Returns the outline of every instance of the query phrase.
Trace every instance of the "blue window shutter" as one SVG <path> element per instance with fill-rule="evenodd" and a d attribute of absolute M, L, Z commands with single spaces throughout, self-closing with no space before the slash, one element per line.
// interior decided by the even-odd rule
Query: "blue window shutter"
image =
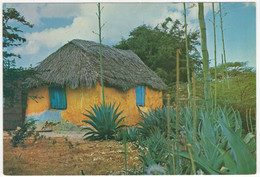
<path fill-rule="evenodd" d="M 141 94 L 142 102 L 142 106 L 145 106 L 145 86 L 141 86 L 142 90 L 142 96 Z"/>
<path fill-rule="evenodd" d="M 145 86 L 138 86 L 135 88 L 136 98 L 136 105 L 143 106 L 145 105 Z"/>
<path fill-rule="evenodd" d="M 65 109 L 67 108 L 66 97 L 66 93 L 65 88 L 59 87 L 49 87 L 49 94 L 51 106 L 52 109 Z"/>

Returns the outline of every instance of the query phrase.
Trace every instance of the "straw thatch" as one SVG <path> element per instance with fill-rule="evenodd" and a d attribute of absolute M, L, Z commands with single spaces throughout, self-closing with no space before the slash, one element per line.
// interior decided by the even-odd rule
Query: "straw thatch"
<path fill-rule="evenodd" d="M 38 79 L 31 78 L 27 79 L 26 84 L 29 88 L 36 87 L 46 84 L 49 85 L 59 85 L 64 87 L 68 86 L 74 89 L 81 86 L 93 87 L 98 82 L 100 82 L 100 57 L 99 44 L 94 42 L 74 39 L 63 46 L 44 60 L 35 68 L 40 74 Z M 144 85 L 156 90 L 164 90 L 166 86 L 164 82 L 151 70 L 146 66 L 136 54 L 129 50 L 122 50 L 103 45 L 102 46 L 103 68 L 103 73 L 104 85 L 108 87 L 113 87 L 125 91 L 130 89 L 139 85 Z"/>

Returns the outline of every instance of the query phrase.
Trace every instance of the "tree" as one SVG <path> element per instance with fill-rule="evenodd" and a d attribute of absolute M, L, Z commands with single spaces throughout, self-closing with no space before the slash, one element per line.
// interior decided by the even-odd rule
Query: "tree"
<path fill-rule="evenodd" d="M 185 49 L 186 45 L 185 36 L 184 25 L 178 20 L 173 21 L 169 16 L 162 24 L 158 24 L 155 28 L 145 25 L 140 26 L 131 31 L 128 39 L 122 39 L 119 44 L 114 46 L 114 47 L 122 49 L 129 49 L 136 53 L 142 60 L 145 64 L 159 75 L 167 85 L 175 85 L 176 79 L 176 50 L 180 48 L 182 55 L 180 55 L 180 82 L 187 82 L 186 55 L 186 51 Z M 188 41 L 188 47 L 190 63 L 190 71 L 194 71 L 199 70 L 200 66 L 201 66 L 200 55 L 196 47 L 199 43 L 198 39 L 199 37 L 199 31 L 194 31 L 187 34 Z"/>
<path fill-rule="evenodd" d="M 17 99 L 17 90 L 21 90 L 21 81 L 29 75 L 31 76 L 35 73 L 31 68 L 27 69 L 23 68 L 16 68 L 16 64 L 15 61 L 17 58 L 21 58 L 21 56 L 12 52 L 10 52 L 10 48 L 16 47 L 22 45 L 25 41 L 26 43 L 26 39 L 21 35 L 23 31 L 18 27 L 17 26 L 20 25 L 26 26 L 31 28 L 34 26 L 25 20 L 25 19 L 16 9 L 12 8 L 6 8 L 8 9 L 3 9 L 3 84 L 3 92 L 5 100 L 9 100 L 7 106 L 12 106 Z M 17 22 L 16 26 L 12 26 L 9 24 L 9 20 L 11 20 Z"/>
<path fill-rule="evenodd" d="M 18 46 L 22 45 L 22 43 L 26 42 L 26 39 L 19 34 L 23 32 L 23 31 L 18 28 L 20 27 L 13 27 L 8 24 L 9 20 L 13 20 L 15 21 L 31 28 L 33 27 L 33 25 L 26 21 L 24 17 L 20 15 L 20 14 L 16 9 L 12 8 L 9 8 L 5 9 L 7 10 L 3 9 L 3 52 L 4 64 L 6 64 L 8 65 L 5 66 L 11 66 L 6 63 L 11 60 L 8 60 L 10 57 L 21 58 L 19 54 L 11 53 L 13 52 L 8 52 L 7 49 L 9 47 Z"/>

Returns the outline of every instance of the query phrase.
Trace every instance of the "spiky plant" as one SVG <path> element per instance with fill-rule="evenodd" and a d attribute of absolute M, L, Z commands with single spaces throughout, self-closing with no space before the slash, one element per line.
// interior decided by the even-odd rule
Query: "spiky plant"
<path fill-rule="evenodd" d="M 93 113 L 91 111 L 84 109 L 89 113 L 87 114 L 82 114 L 87 117 L 91 119 L 92 120 L 84 120 L 82 121 L 92 126 L 90 129 L 90 127 L 84 128 L 82 128 L 89 131 L 84 135 L 85 139 L 96 140 L 103 140 L 112 139 L 116 138 L 114 136 L 117 130 L 121 128 L 127 126 L 123 124 L 120 124 L 121 122 L 125 117 L 123 117 L 119 118 L 123 111 L 118 112 L 119 106 L 115 107 L 115 102 L 112 106 L 110 102 L 109 104 L 94 105 L 94 107 L 91 106 Z"/>
<path fill-rule="evenodd" d="M 167 135 L 167 121 L 168 111 L 166 107 L 164 105 L 162 108 L 150 109 L 147 114 L 144 111 L 143 115 L 140 115 L 142 120 L 142 121 L 137 124 L 141 126 L 138 129 L 141 136 L 144 137 L 149 137 L 155 132 L 159 129 L 160 133 L 164 133 L 164 135 Z M 171 136 L 174 136 L 175 126 L 175 116 L 176 114 L 171 107 L 169 111 L 170 117 L 170 121 L 171 133 L 170 131 Z"/>

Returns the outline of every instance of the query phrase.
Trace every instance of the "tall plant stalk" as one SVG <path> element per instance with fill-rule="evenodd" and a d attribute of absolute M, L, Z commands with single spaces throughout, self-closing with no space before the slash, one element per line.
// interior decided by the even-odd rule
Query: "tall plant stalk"
<path fill-rule="evenodd" d="M 179 132 L 178 134 L 179 128 L 179 55 L 181 52 L 178 48 L 176 51 L 177 55 L 176 53 L 176 133 L 177 149 L 176 147 L 177 153 L 176 157 L 177 163 L 176 170 L 178 173 L 179 166 L 178 168 L 179 155 L 178 157 L 179 147 Z"/>
<path fill-rule="evenodd" d="M 173 162 L 173 175 L 175 175 L 176 174 L 175 169 L 175 163 L 174 150 L 174 143 L 172 146 L 172 156 L 173 160 L 172 158 Z"/>
<path fill-rule="evenodd" d="M 124 153 L 125 167 L 125 175 L 127 175 L 127 130 L 125 130 L 123 134 L 123 141 Z"/>
<path fill-rule="evenodd" d="M 196 91 L 195 76 L 195 72 L 193 72 L 192 82 L 193 84 L 193 142 L 195 145 L 196 133 L 197 135 L 196 124 L 196 99 L 195 101 L 196 97 Z"/>
<path fill-rule="evenodd" d="M 214 53 L 215 69 L 215 89 L 214 100 L 215 98 L 214 105 L 214 115 L 216 116 L 217 100 L 217 64 L 216 49 L 216 31 L 215 20 L 215 16 L 214 3 L 212 3 L 213 20 L 213 27 L 214 43 Z"/>
<path fill-rule="evenodd" d="M 167 94 L 167 135 L 168 143 L 170 143 L 170 94 Z"/>
<path fill-rule="evenodd" d="M 222 81 L 222 92 L 224 88 L 223 84 L 225 76 L 224 75 L 224 65 L 223 58 L 223 54 L 221 54 L 222 63 L 221 67 Z"/>
<path fill-rule="evenodd" d="M 226 79 L 227 77 L 228 88 L 230 88 L 229 83 L 229 78 L 227 68 L 226 59 L 225 46 L 224 39 L 223 24 L 222 14 L 221 3 L 219 3 L 220 19 L 221 28 L 222 40 L 223 52 L 225 65 Z"/>
<path fill-rule="evenodd" d="M 191 144 L 187 144 L 189 154 L 191 161 L 192 170 L 194 175 L 196 175 L 196 172 L 194 163 L 192 155 L 191 150 L 190 151 Z"/>
<path fill-rule="evenodd" d="M 179 120 L 179 54 L 181 53 L 179 49 L 177 49 L 176 64 L 176 135 L 178 139 Z"/>
<path fill-rule="evenodd" d="M 188 103 L 192 104 L 191 103 L 191 88 L 190 73 L 189 55 L 188 44 L 187 29 L 186 14 L 186 8 L 185 3 L 183 3 L 184 11 L 184 21 L 185 33 L 186 49 L 186 65 L 187 73 L 188 89 Z"/>
<path fill-rule="evenodd" d="M 253 132 L 252 120 L 252 116 L 251 112 L 252 114 L 252 110 L 253 109 L 249 108 L 249 119 L 251 132 L 252 134 Z"/>
<path fill-rule="evenodd" d="M 248 115 L 248 109 L 246 107 L 246 123 L 248 132 L 250 132 L 249 128 L 249 124 L 248 121 L 249 123 L 248 118 L 249 120 Z"/>
<path fill-rule="evenodd" d="M 204 95 L 207 108 L 207 112 L 209 112 L 210 104 L 211 106 L 210 95 L 210 79 L 208 70 L 209 68 L 209 63 L 207 46 L 206 31 L 206 29 L 204 17 L 204 8 L 203 3 L 198 3 L 199 8 L 198 17 L 199 15 L 199 20 L 201 35 L 201 48 L 203 60 L 203 67 L 204 85 Z"/>
<path fill-rule="evenodd" d="M 100 67 L 101 79 L 100 83 L 101 81 L 102 95 L 102 100 L 104 106 L 105 104 L 104 90 L 103 79 L 103 71 L 102 64 L 103 66 L 102 57 L 102 42 L 101 27 L 102 29 L 101 24 L 101 14 L 100 3 L 98 3 L 98 15 L 99 31 L 99 40 L 100 56 Z"/>

